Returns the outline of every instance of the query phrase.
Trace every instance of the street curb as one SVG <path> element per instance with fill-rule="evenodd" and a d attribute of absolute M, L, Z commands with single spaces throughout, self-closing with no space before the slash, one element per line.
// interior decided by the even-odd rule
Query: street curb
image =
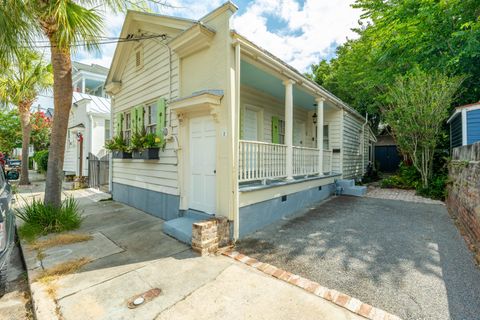
<path fill-rule="evenodd" d="M 317 296 L 333 303 L 358 315 L 371 320 L 400 320 L 402 319 L 381 309 L 374 307 L 346 294 L 322 286 L 316 282 L 310 280 L 276 267 L 267 263 L 262 262 L 233 250 L 228 250 L 222 253 L 223 255 L 256 269 L 267 275 L 272 276 L 282 281 L 289 283 Z"/>
<path fill-rule="evenodd" d="M 33 315 L 36 320 L 60 320 L 60 319 L 56 311 L 57 310 L 57 306 L 55 302 L 48 294 L 40 283 L 33 281 L 33 269 L 30 269 L 27 263 L 27 257 L 31 256 L 31 252 L 27 251 L 25 241 L 19 238 L 19 246 L 21 251 L 21 255 L 26 268 L 27 274 L 28 283 L 30 291 Z"/>

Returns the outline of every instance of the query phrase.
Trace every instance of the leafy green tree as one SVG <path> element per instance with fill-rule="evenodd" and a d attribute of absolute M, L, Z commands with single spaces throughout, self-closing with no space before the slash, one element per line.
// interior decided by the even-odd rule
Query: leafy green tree
<path fill-rule="evenodd" d="M 14 149 L 20 147 L 22 143 L 22 135 L 20 126 L 20 122 L 18 110 L 15 109 L 11 110 L 4 108 L 0 108 L 0 151 L 4 154 L 11 154 Z"/>
<path fill-rule="evenodd" d="M 48 39 L 50 46 L 50 53 L 54 79 L 53 89 L 55 110 L 52 128 L 44 202 L 55 207 L 60 207 L 62 187 L 64 154 L 68 122 L 72 100 L 72 73 L 71 52 L 80 44 L 89 50 L 97 49 L 100 36 L 104 27 L 101 9 L 109 8 L 114 11 L 123 11 L 132 6 L 136 8 L 148 8 L 147 1 L 101 0 L 1 0 L 0 5 L 0 26 L 2 31 L 0 37 L 0 61 L 4 61 L 16 53 L 21 46 L 33 45 L 32 40 L 41 35 Z M 157 4 L 164 5 L 162 1 L 152 1 L 153 5 Z"/>
<path fill-rule="evenodd" d="M 18 53 L 13 61 L 6 66 L 0 73 L 0 100 L 17 106 L 19 111 L 22 134 L 22 164 L 19 184 L 23 185 L 29 184 L 28 165 L 30 137 L 31 135 L 31 122 L 30 124 L 31 107 L 39 92 L 51 86 L 53 79 L 51 71 L 51 66 L 44 63 L 37 52 L 23 49 L 18 51 Z"/>
<path fill-rule="evenodd" d="M 412 0 L 356 0 L 354 7 L 364 10 L 359 26 L 355 31 L 360 35 L 358 39 L 348 41 L 337 49 L 337 57 L 329 61 L 323 61 L 312 67 L 312 77 L 318 82 L 362 113 L 367 112 L 378 115 L 375 125 L 380 118 L 382 108 L 388 104 L 386 93 L 398 75 L 404 75 L 416 67 L 429 72 L 440 72 L 451 76 L 460 75 L 467 76 L 460 89 L 461 94 L 452 102 L 457 105 L 479 101 L 480 94 L 480 0 L 451 0 L 447 1 L 429 0 L 416 1 Z"/>
<path fill-rule="evenodd" d="M 389 124 L 398 146 L 404 155 L 408 155 L 421 176 L 423 188 L 428 188 L 432 175 L 433 162 L 436 148 L 442 133 L 442 127 L 449 114 L 449 108 L 464 78 L 460 76 L 450 77 L 437 72 L 429 73 L 416 69 L 402 77 L 398 77 L 393 85 L 389 87 L 387 96 L 392 103 L 385 109 L 385 119 Z"/>

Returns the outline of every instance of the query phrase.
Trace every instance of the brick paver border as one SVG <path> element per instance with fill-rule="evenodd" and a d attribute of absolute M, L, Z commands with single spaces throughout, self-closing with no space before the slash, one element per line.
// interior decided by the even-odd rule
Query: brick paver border
<path fill-rule="evenodd" d="M 222 253 L 224 255 L 256 269 L 266 274 L 274 277 L 278 279 L 296 286 L 308 292 L 320 297 L 363 317 L 373 320 L 402 320 L 397 316 L 393 315 L 383 310 L 374 307 L 348 295 L 322 286 L 316 282 L 312 281 L 271 265 L 267 263 L 263 263 L 255 259 L 232 250 L 228 250 Z"/>

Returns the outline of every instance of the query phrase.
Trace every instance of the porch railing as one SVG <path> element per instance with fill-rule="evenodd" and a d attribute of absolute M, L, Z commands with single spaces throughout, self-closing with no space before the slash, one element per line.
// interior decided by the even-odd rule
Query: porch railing
<path fill-rule="evenodd" d="M 319 160 L 319 149 L 313 148 L 293 146 L 293 175 L 297 176 L 301 175 L 305 175 L 318 174 L 319 168 L 318 162 Z"/>
<path fill-rule="evenodd" d="M 333 154 L 332 150 L 324 150 L 323 153 L 323 173 L 331 173 L 332 171 L 332 166 Z"/>
<path fill-rule="evenodd" d="M 251 141 L 241 140 L 239 143 L 239 182 L 281 178 L 286 177 L 286 145 L 275 144 L 256 141 Z"/>
<path fill-rule="evenodd" d="M 268 143 L 255 141 L 239 140 L 239 182 L 256 181 L 284 178 L 287 176 L 286 161 L 287 145 Z M 293 160 L 292 167 L 294 176 L 303 176 L 319 174 L 319 149 L 303 147 L 293 146 Z M 323 150 L 323 173 L 330 173 L 332 170 L 332 150 Z"/>

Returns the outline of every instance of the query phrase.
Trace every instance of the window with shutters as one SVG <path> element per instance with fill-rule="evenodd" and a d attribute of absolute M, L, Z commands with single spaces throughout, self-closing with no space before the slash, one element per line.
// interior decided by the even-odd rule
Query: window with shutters
<path fill-rule="evenodd" d="M 146 125 L 146 132 L 155 134 L 156 133 L 156 129 L 157 107 L 156 103 L 153 103 L 146 106 L 146 117 L 145 121 Z"/>
<path fill-rule="evenodd" d="M 124 124 L 123 129 L 124 127 L 123 136 L 124 138 L 127 144 L 127 146 L 130 142 L 132 134 L 131 129 L 131 112 L 126 112 L 124 116 Z"/>
<path fill-rule="evenodd" d="M 329 150 L 329 125 L 324 125 L 323 128 L 323 149 L 325 150 Z"/>
<path fill-rule="evenodd" d="M 279 129 L 278 127 L 279 133 L 279 144 L 285 144 L 285 121 L 283 120 L 279 119 L 278 124 L 279 122 Z"/>

